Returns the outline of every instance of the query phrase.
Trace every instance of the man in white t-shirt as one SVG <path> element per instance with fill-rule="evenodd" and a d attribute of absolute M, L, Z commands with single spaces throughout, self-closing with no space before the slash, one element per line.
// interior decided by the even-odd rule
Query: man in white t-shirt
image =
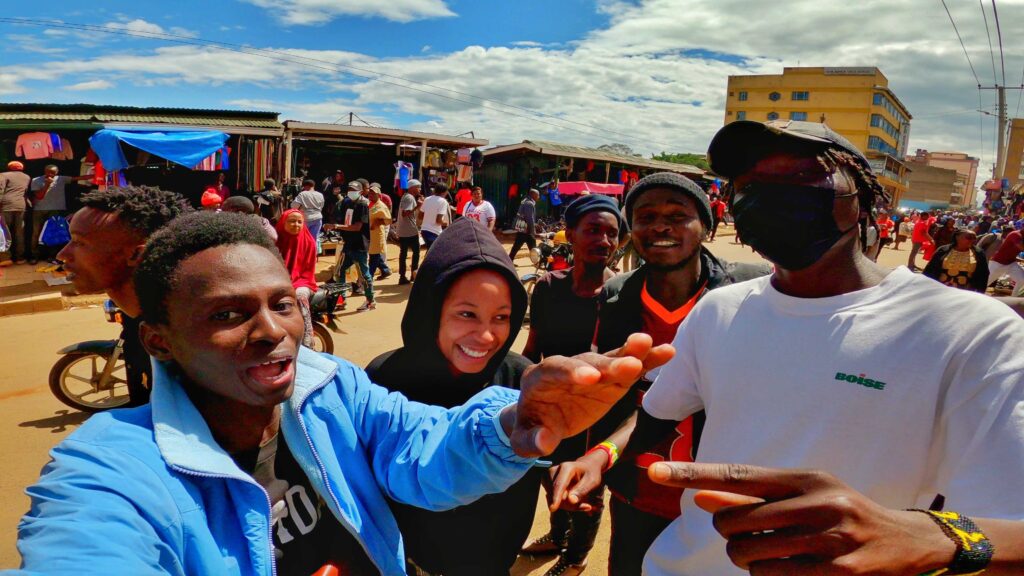
<path fill-rule="evenodd" d="M 420 208 L 422 218 L 421 233 L 424 243 L 428 250 L 435 240 L 450 223 L 450 206 L 447 200 L 448 187 L 443 184 L 434 185 L 434 194 L 425 200 Z"/>
<path fill-rule="evenodd" d="M 475 220 L 479 222 L 489 229 L 493 231 L 496 219 L 496 211 L 491 203 L 483 199 L 483 191 L 481 187 L 477 186 L 472 189 L 471 201 L 466 204 L 462 215 Z"/>
<path fill-rule="evenodd" d="M 875 574 L 969 573 L 987 565 L 984 535 L 956 541 L 945 536 L 937 518 L 905 508 L 939 508 L 984 517 L 976 523 L 996 544 L 991 573 L 1017 574 L 1004 563 L 1018 552 L 998 519 L 1024 520 L 1024 424 L 1024 355 L 1024 322 L 1003 304 L 982 295 L 951 289 L 902 268 L 886 270 L 861 254 L 859 236 L 868 221 L 859 209 L 886 195 L 860 151 L 822 123 L 737 121 L 723 128 L 712 141 L 708 154 L 712 169 L 732 182 L 731 209 L 740 238 L 777 266 L 773 275 L 708 292 L 685 319 L 674 340 L 677 356 L 661 370 L 645 398 L 637 427 L 625 451 L 639 451 L 663 429 L 702 409 L 708 414 L 697 454 L 697 462 L 731 464 L 718 482 L 707 482 L 707 466 L 679 463 L 651 465 L 650 478 L 677 486 L 731 490 L 764 498 L 758 502 L 737 498 L 711 518 L 695 506 L 693 490 L 683 494 L 682 515 L 653 543 L 644 561 L 644 574 L 702 576 L 753 574 L 850 574 L 844 567 Z M 821 469 L 823 473 L 749 485 L 763 473 L 755 467 Z M 978 547 L 976 558 L 963 558 L 954 542 Z"/>

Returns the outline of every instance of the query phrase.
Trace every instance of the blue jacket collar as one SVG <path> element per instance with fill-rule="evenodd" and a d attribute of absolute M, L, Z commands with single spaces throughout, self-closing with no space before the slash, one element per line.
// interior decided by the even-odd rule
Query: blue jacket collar
<path fill-rule="evenodd" d="M 153 360 L 153 387 L 151 397 L 151 406 L 155 439 L 162 456 L 169 466 L 200 474 L 222 476 L 252 482 L 251 477 L 239 468 L 230 455 L 216 442 L 206 422 L 187 394 L 170 364 Z M 332 379 L 337 370 L 335 363 L 302 346 L 297 357 L 295 386 L 292 397 L 281 406 L 288 413 L 295 413 L 310 395 Z"/>

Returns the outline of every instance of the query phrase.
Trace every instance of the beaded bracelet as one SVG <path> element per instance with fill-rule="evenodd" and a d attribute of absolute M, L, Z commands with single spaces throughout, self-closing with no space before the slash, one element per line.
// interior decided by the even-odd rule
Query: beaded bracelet
<path fill-rule="evenodd" d="M 618 460 L 620 456 L 619 448 L 616 444 L 610 441 L 604 441 L 599 444 L 588 451 L 587 455 L 597 451 L 605 452 L 608 458 L 608 462 L 603 469 L 602 472 L 606 471 L 612 467 Z"/>
<path fill-rule="evenodd" d="M 925 513 L 940 526 L 946 536 L 950 538 L 956 546 L 957 550 L 953 560 L 948 567 L 928 572 L 920 576 L 959 575 L 973 575 L 982 574 L 986 569 L 994 553 L 994 546 L 976 524 L 968 517 L 955 512 L 946 512 L 917 509 L 909 510 Z"/>

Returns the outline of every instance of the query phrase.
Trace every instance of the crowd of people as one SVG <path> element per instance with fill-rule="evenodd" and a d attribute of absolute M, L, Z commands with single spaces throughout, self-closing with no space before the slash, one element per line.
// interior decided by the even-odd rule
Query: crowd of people
<path fill-rule="evenodd" d="M 519 554 L 558 556 L 549 576 L 582 574 L 608 500 L 611 529 L 609 575 L 1019 574 L 1024 568 L 1024 426 L 1023 319 L 1005 303 L 981 292 L 1000 276 L 1020 274 L 1021 233 L 994 218 L 913 214 L 897 220 L 876 209 L 889 201 L 862 152 L 822 123 L 737 121 L 717 132 L 707 153 L 711 168 L 729 182 L 715 199 L 683 175 L 659 172 L 640 179 L 620 202 L 603 195 L 582 196 L 563 211 L 573 266 L 543 276 L 528 296 L 513 265 L 520 248 L 534 244 L 538 193 L 528 191 L 512 224 L 516 237 L 509 253 L 494 234 L 496 214 L 479 189 L 461 186 L 450 203 L 446 186 L 434 186 L 427 198 L 415 179 L 392 206 L 371 182 L 306 181 L 287 209 L 270 218 L 256 204 L 222 198 L 216 209 L 192 211 L 178 195 L 150 188 L 113 189 L 87 195 L 71 222 L 71 243 L 59 254 L 78 290 L 104 291 L 127 313 L 138 348 L 129 360 L 153 391 L 134 408 L 97 414 L 53 450 L 18 530 L 25 573 L 311 574 L 328 565 L 340 574 L 507 575 Z M 343 261 L 334 274 L 341 281 L 354 263 L 366 298 L 362 310 L 375 308 L 373 281 L 390 274 L 385 253 L 390 226 L 399 240 L 399 284 L 412 284 L 401 326 L 402 345 L 362 367 L 309 349 L 307 298 L 315 291 L 319 229 L 341 232 Z M 770 263 L 731 263 L 706 247 L 728 211 L 740 239 Z M 876 251 L 912 231 L 911 263 L 929 243 L 925 273 L 879 267 Z M 550 531 L 536 541 L 526 542 L 542 487 L 550 505 Z M 627 239 L 638 256 L 638 267 L 617 275 L 608 266 Z M 512 350 L 528 310 L 531 328 L 522 355 Z"/>

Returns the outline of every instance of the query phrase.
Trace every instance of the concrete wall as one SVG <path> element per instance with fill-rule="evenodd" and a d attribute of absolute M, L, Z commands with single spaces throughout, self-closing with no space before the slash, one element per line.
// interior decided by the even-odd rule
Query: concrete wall
<path fill-rule="evenodd" d="M 930 166 L 926 163 L 913 161 L 906 164 L 911 170 L 908 189 L 902 196 L 902 200 L 949 205 L 956 189 L 957 172 L 954 170 Z"/>

